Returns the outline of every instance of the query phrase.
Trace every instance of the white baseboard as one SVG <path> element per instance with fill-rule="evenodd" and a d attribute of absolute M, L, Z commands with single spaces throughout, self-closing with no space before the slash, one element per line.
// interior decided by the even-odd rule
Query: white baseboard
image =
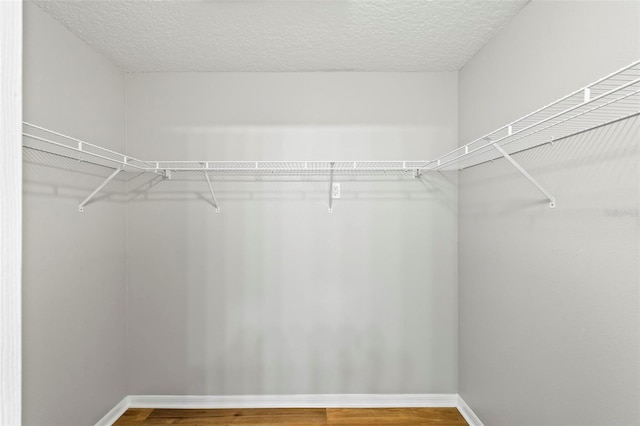
<path fill-rule="evenodd" d="M 348 408 L 422 407 L 456 407 L 461 413 L 470 426 L 483 426 L 483 424 L 458 394 L 314 394 L 312 395 L 241 395 L 231 396 L 197 395 L 131 395 L 124 398 L 98 422 L 95 426 L 110 426 L 129 408 L 167 408 L 180 409 L 197 408 L 204 409 L 227 408 L 313 408 L 317 407 Z"/>
<path fill-rule="evenodd" d="M 460 412 L 470 426 L 484 426 L 480 419 L 479 419 L 471 409 L 462 398 L 459 394 L 457 397 L 457 407 Z"/>
<path fill-rule="evenodd" d="M 371 408 L 384 407 L 455 407 L 457 403 L 457 394 L 313 394 L 311 395 L 271 395 L 201 396 L 188 395 L 176 396 L 154 395 L 131 395 L 129 401 L 130 407 L 145 408 L 305 408 L 324 407 L 347 408 L 367 407 Z"/>
<path fill-rule="evenodd" d="M 110 426 L 118 420 L 125 412 L 130 406 L 129 402 L 129 398 L 130 397 L 126 396 L 113 408 L 101 419 L 94 426 Z"/>

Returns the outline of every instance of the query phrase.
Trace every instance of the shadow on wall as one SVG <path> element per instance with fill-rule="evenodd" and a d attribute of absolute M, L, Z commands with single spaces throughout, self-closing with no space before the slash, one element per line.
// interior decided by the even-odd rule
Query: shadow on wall
<path fill-rule="evenodd" d="M 572 204 L 576 198 L 582 198 L 586 201 L 595 194 L 612 193 L 625 190 L 637 184 L 637 170 L 632 168 L 629 162 L 620 162 L 626 158 L 632 158 L 638 155 L 640 135 L 640 117 L 635 117 L 626 120 L 514 154 L 513 158 L 541 184 L 556 197 L 558 208 L 562 210 L 563 199 L 570 199 Z M 466 169 L 460 174 L 460 191 L 485 191 L 492 188 L 499 193 L 508 194 L 509 201 L 498 204 L 478 204 L 477 208 L 471 204 L 467 204 L 467 214 L 476 215 L 495 215 L 521 213 L 533 214 L 540 209 L 548 208 L 548 201 L 516 170 L 503 159 L 498 159 L 492 162 L 485 163 Z M 624 164 L 626 168 L 620 170 L 620 164 Z M 633 198 L 628 199 L 633 205 Z M 510 152 L 508 145 L 505 151 Z"/>
<path fill-rule="evenodd" d="M 284 329 L 276 324 L 266 324 L 260 327 L 233 326 L 230 320 L 228 324 L 217 324 L 225 329 L 222 342 L 215 343 L 224 345 L 224 350 L 206 342 L 207 333 L 198 337 L 203 344 L 191 365 L 189 381 L 194 390 L 208 394 L 282 394 L 282 388 L 288 387 L 290 392 L 305 393 L 361 393 L 363 389 L 378 393 L 390 393 L 401 392 L 408 387 L 419 389 L 420 385 L 413 374 L 424 361 L 407 351 L 399 338 L 395 338 L 384 329 L 373 326 L 365 327 L 360 324 L 343 327 L 319 325 L 310 330 L 304 327 Z M 200 358 L 203 354 L 207 355 L 204 360 Z"/>
<path fill-rule="evenodd" d="M 52 153 L 25 146 L 23 150 L 23 190 L 26 195 L 41 197 L 49 197 L 64 200 L 75 201 L 79 203 L 100 185 L 115 169 L 101 164 L 78 160 L 58 153 Z M 125 193 L 126 175 L 122 173 L 93 198 L 92 203 L 109 201 L 119 203 L 126 201 Z"/>

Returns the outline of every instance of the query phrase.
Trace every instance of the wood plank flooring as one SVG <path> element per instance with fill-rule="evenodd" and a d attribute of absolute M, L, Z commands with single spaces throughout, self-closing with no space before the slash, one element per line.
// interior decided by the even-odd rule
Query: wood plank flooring
<path fill-rule="evenodd" d="M 114 426 L 169 425 L 293 425 L 421 425 L 448 426 L 469 426 L 456 408 L 317 408 L 301 409 L 297 408 L 277 409 L 151 409 L 131 408 L 124 413 Z"/>

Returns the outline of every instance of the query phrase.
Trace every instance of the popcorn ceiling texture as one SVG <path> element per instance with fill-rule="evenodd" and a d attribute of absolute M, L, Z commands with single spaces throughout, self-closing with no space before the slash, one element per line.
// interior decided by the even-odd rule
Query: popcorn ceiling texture
<path fill-rule="evenodd" d="M 132 72 L 179 71 L 454 71 L 459 69 L 526 4 L 528 0 L 481 1 L 473 0 L 323 1 L 139 1 L 76 1 L 40 0 L 35 3 L 96 50 L 108 57 L 123 70 Z"/>

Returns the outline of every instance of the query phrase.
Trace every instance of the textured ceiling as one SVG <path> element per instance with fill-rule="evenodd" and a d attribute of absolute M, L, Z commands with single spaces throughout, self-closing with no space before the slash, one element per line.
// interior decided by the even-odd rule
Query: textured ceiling
<path fill-rule="evenodd" d="M 84 0 L 80 1 L 40 0 L 37 4 L 79 37 L 126 71 L 365 71 L 453 71 L 459 69 L 501 28 L 526 4 L 528 0 L 398 0 L 394 1 L 298 0 L 220 1 L 216 0 L 182 1 L 115 0 L 109 1 Z"/>

